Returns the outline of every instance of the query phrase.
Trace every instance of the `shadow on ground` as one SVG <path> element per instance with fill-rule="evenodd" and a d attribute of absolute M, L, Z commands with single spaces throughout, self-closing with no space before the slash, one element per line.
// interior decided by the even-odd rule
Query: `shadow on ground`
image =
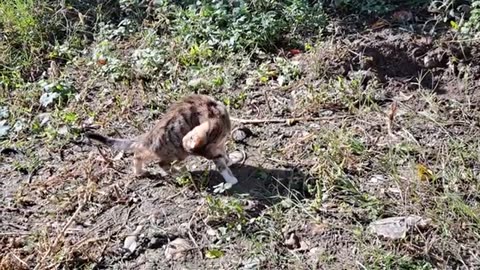
<path fill-rule="evenodd" d="M 297 168 L 269 169 L 245 164 L 243 165 L 238 164 L 230 166 L 232 171 L 239 181 L 233 188 L 226 193 L 231 194 L 246 195 L 267 205 L 272 205 L 282 200 L 282 197 L 292 197 L 298 200 L 309 196 L 305 185 L 307 176 L 301 170 Z M 224 182 L 223 178 L 217 170 L 209 170 L 205 176 L 205 171 L 191 171 L 193 179 L 208 179 L 206 186 L 208 192 L 214 192 L 214 186 Z"/>

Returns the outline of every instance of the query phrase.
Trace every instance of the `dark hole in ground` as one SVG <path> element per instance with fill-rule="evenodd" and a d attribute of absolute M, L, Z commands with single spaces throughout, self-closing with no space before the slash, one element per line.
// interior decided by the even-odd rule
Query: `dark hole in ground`
<path fill-rule="evenodd" d="M 378 74 L 381 80 L 384 81 L 388 77 L 394 78 L 399 77 L 404 77 L 406 78 L 416 76 L 421 69 L 417 62 L 409 56 L 407 50 L 403 50 L 391 44 L 384 44 L 380 47 L 368 47 L 364 48 L 364 54 L 372 58 L 372 67 Z"/>

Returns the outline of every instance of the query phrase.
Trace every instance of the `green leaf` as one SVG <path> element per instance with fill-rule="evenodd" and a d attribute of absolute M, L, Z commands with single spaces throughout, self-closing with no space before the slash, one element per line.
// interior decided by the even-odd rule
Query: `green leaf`
<path fill-rule="evenodd" d="M 459 29 L 459 25 L 454 21 L 450 21 L 450 24 L 453 29 L 458 30 Z"/>
<path fill-rule="evenodd" d="M 66 123 L 70 123 L 71 124 L 76 122 L 78 117 L 77 117 L 76 113 L 72 112 L 69 112 L 64 115 L 64 120 Z"/>
<path fill-rule="evenodd" d="M 207 257 L 205 258 L 214 259 L 219 258 L 223 256 L 224 254 L 224 252 L 220 250 L 216 249 L 210 249 L 212 250 L 208 250 L 205 255 Z"/>

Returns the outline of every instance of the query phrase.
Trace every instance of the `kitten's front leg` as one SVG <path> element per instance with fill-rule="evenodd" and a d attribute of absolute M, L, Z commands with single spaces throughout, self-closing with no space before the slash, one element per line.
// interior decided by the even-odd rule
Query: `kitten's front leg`
<path fill-rule="evenodd" d="M 226 183 L 233 185 L 237 183 L 239 183 L 238 182 L 237 178 L 233 175 L 232 171 L 230 170 L 227 164 L 227 161 L 228 159 L 224 157 L 220 157 L 213 160 L 215 164 L 217 169 L 220 173 L 224 179 Z"/>

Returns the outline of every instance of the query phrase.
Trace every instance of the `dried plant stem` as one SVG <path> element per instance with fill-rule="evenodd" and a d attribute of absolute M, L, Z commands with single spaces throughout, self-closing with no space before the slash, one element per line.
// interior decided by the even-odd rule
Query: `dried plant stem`
<path fill-rule="evenodd" d="M 346 116 L 329 116 L 325 117 L 308 117 L 288 118 L 266 119 L 243 119 L 239 118 L 231 117 L 230 118 L 232 121 L 237 122 L 244 124 L 253 124 L 274 123 L 284 123 L 303 122 L 320 121 L 324 121 L 333 120 L 345 117 Z"/>

